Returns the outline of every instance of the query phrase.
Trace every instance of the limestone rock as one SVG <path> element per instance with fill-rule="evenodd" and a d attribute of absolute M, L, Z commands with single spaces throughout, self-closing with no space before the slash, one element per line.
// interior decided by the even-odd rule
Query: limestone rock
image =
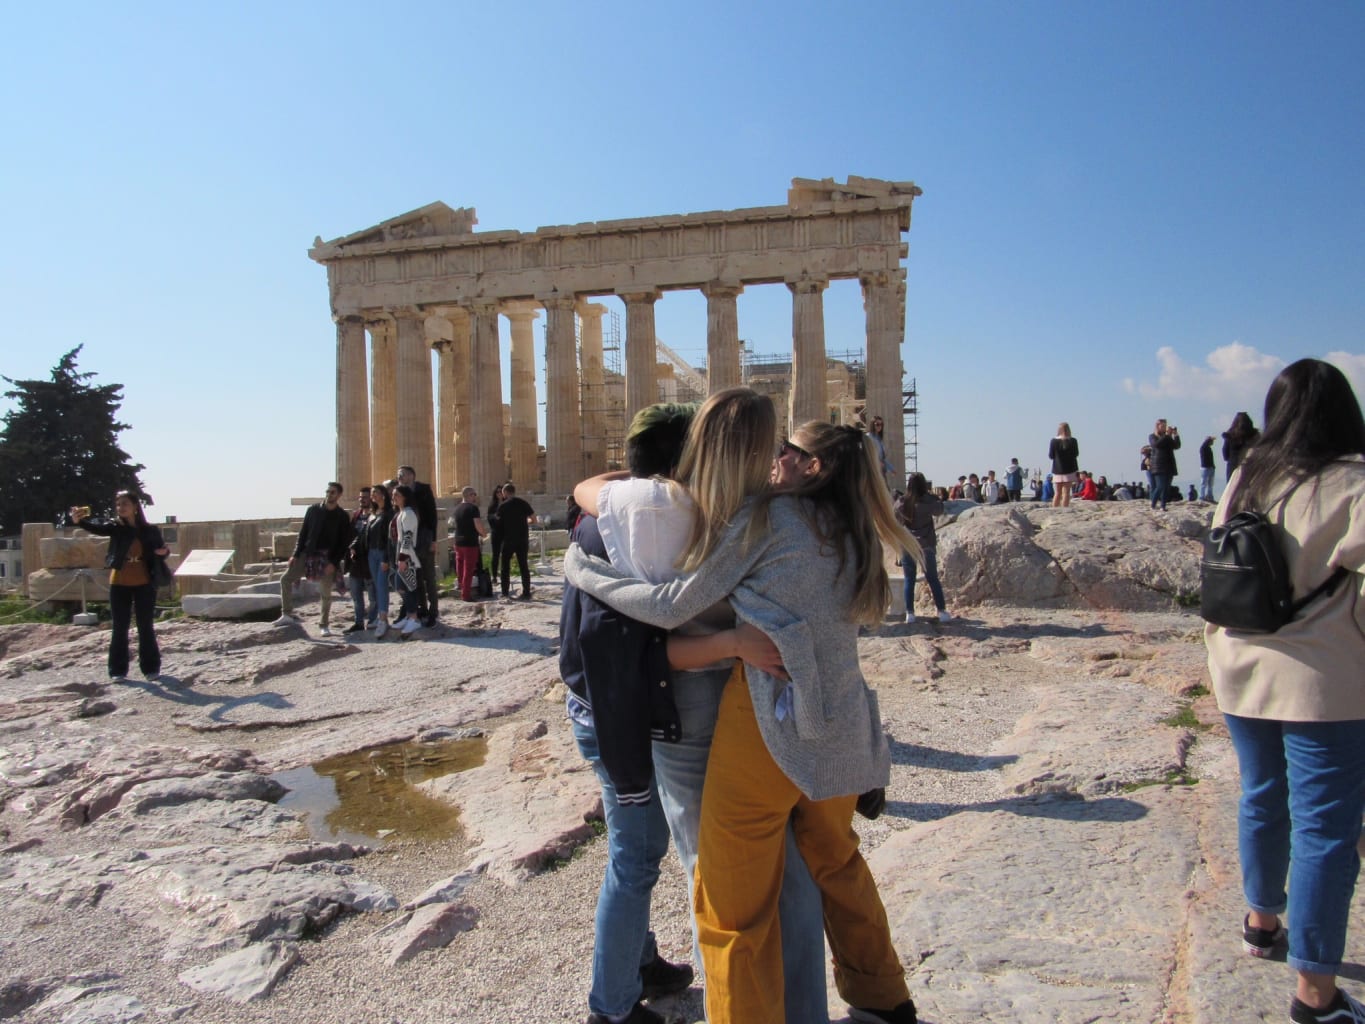
<path fill-rule="evenodd" d="M 181 972 L 178 979 L 196 991 L 221 995 L 241 1004 L 265 997 L 299 957 L 298 949 L 291 943 L 273 941 L 253 944 L 243 949 L 227 954 L 208 964 Z"/>
<path fill-rule="evenodd" d="M 29 599 L 36 602 L 55 600 L 67 602 L 80 602 L 83 591 L 86 600 L 108 602 L 108 572 L 103 569 L 71 568 L 42 568 L 26 575 Z"/>
<path fill-rule="evenodd" d="M 221 619 L 240 619 L 266 612 L 278 612 L 281 606 L 277 584 L 268 584 L 274 589 L 274 593 L 235 593 L 186 595 L 182 601 L 182 607 L 186 615 L 200 618 Z"/>
<path fill-rule="evenodd" d="M 141 1019 L 146 1015 L 146 1007 L 137 997 L 118 992 L 100 994 L 77 1002 L 61 1019 L 61 1024 L 123 1024 Z"/>
<path fill-rule="evenodd" d="M 455 936 L 474 927 L 478 919 L 477 912 L 470 906 L 453 903 L 432 903 L 417 908 L 397 937 L 388 958 L 390 966 L 403 963 L 425 950 L 441 948 L 449 944 Z"/>
<path fill-rule="evenodd" d="M 1211 507 L 1203 504 L 1153 513 L 1144 502 L 1081 502 L 1064 509 L 1030 503 L 980 507 L 940 530 L 938 552 L 940 575 L 950 607 L 991 603 L 1066 608 L 1112 609 L 1126 611 L 1166 611 L 1188 604 L 1198 595 L 1200 539 L 1211 517 Z M 928 605 L 927 583 L 924 587 L 921 608 Z"/>
<path fill-rule="evenodd" d="M 109 538 L 83 533 L 70 537 L 57 536 L 42 538 L 39 542 L 39 547 L 42 567 L 48 569 L 64 569 L 86 567 L 104 569 L 108 546 Z"/>

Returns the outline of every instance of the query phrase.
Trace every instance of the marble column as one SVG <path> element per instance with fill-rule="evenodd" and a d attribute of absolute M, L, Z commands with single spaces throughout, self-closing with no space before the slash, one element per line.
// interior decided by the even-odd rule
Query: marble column
<path fill-rule="evenodd" d="M 721 282 L 713 282 L 702 286 L 701 290 L 707 299 L 708 392 L 712 393 L 741 383 L 739 341 L 737 311 L 737 297 L 743 290 L 743 286 Z"/>
<path fill-rule="evenodd" d="M 455 449 L 454 439 L 455 435 L 455 360 L 452 340 L 445 338 L 430 340 L 430 346 L 437 356 L 436 371 L 436 438 L 435 451 L 436 469 L 432 484 L 438 499 L 449 494 L 452 487 L 456 486 Z"/>
<path fill-rule="evenodd" d="M 393 321 L 387 318 L 367 322 L 366 327 L 371 337 L 371 389 L 370 406 L 371 456 L 370 483 L 387 480 L 395 476 L 398 463 L 396 433 L 396 395 L 397 359 L 396 331 Z"/>
<path fill-rule="evenodd" d="M 399 464 L 413 466 L 419 480 L 430 481 L 435 470 L 431 355 L 425 338 L 424 319 L 415 311 L 399 311 L 395 316 L 397 324 L 396 425 L 396 441 Z"/>
<path fill-rule="evenodd" d="M 537 406 L 534 353 L 534 321 L 540 316 L 536 304 L 530 300 L 505 303 L 501 312 L 509 320 L 511 337 L 510 362 L 511 407 L 510 412 L 510 477 L 527 495 L 539 490 L 537 459 L 538 451 Z"/>
<path fill-rule="evenodd" d="M 575 319 L 575 298 L 571 295 L 555 295 L 540 298 L 547 311 L 546 366 L 547 390 L 547 431 L 546 494 L 557 497 L 566 495 L 584 475 L 582 433 L 579 405 L 580 386 L 576 354 Z"/>
<path fill-rule="evenodd" d="M 793 294 L 793 345 L 791 409 L 788 431 L 809 420 L 827 420 L 829 415 L 826 391 L 826 357 L 823 300 L 823 292 L 828 283 L 825 279 L 804 279 L 787 282 Z"/>
<path fill-rule="evenodd" d="M 603 319 L 608 307 L 599 303 L 580 301 L 575 307 L 581 323 L 580 364 L 581 382 L 580 399 L 583 445 L 583 471 L 585 478 L 607 471 L 607 443 L 606 432 L 608 401 L 605 385 L 603 358 Z"/>
<path fill-rule="evenodd" d="M 654 289 L 618 293 L 626 305 L 627 316 L 626 337 L 626 369 L 625 423 L 629 424 L 638 410 L 657 402 L 657 352 L 654 303 L 661 297 L 661 291 Z"/>
<path fill-rule="evenodd" d="M 336 479 L 342 484 L 348 496 L 356 493 L 360 487 L 370 482 L 371 462 L 367 363 L 365 347 L 365 326 L 362 318 L 349 316 L 337 318 L 336 403 Z"/>
<path fill-rule="evenodd" d="M 481 498 L 491 495 L 493 487 L 508 478 L 503 425 L 502 387 L 499 344 L 498 305 L 495 300 L 479 300 L 470 305 L 471 321 L 470 400 L 471 446 L 469 475 L 460 486 L 470 485 L 479 490 Z"/>
<path fill-rule="evenodd" d="M 449 323 L 450 345 L 444 350 L 438 386 L 438 397 L 442 418 L 438 427 L 438 461 L 441 457 L 442 446 L 448 447 L 449 481 L 442 480 L 443 492 L 437 496 L 444 499 L 456 488 L 461 488 L 469 482 L 472 445 L 472 426 L 470 410 L 471 346 L 471 323 L 468 311 L 460 307 L 438 307 L 435 314 Z"/>
<path fill-rule="evenodd" d="M 866 420 L 870 423 L 873 416 L 880 415 L 884 421 L 886 454 L 897 479 L 891 483 L 903 486 L 906 474 L 904 446 L 904 424 L 902 400 L 903 365 L 901 355 L 904 338 L 904 310 L 902 298 L 905 286 L 905 270 L 862 273 L 859 278 L 863 291 L 866 326 L 867 361 L 866 368 Z"/>

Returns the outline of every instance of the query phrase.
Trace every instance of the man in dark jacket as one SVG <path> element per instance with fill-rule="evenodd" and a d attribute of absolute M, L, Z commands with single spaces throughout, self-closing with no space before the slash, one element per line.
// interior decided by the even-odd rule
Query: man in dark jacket
<path fill-rule="evenodd" d="M 436 546 L 437 508 L 433 490 L 429 484 L 417 481 L 415 471 L 412 466 L 399 466 L 398 482 L 413 489 L 413 506 L 418 516 L 417 549 L 419 554 L 418 587 L 419 614 L 427 628 L 434 626 L 438 616 L 438 586 L 436 578 Z"/>
<path fill-rule="evenodd" d="M 518 559 L 522 583 L 521 600 L 531 600 L 530 572 L 528 558 L 530 522 L 535 518 L 534 508 L 517 494 L 515 484 L 509 482 L 503 486 L 503 498 L 498 508 L 502 537 L 500 556 L 501 593 L 504 598 L 510 597 L 510 568 L 513 555 Z"/>
<path fill-rule="evenodd" d="M 1154 433 L 1149 436 L 1148 446 L 1150 450 L 1148 470 L 1152 479 L 1151 508 L 1155 509 L 1159 500 L 1163 512 L 1166 508 L 1177 472 L 1175 452 L 1181 445 L 1178 428 L 1168 427 L 1166 419 L 1158 419 L 1155 424 Z M 1178 501 L 1179 495 L 1177 491 L 1174 496 Z"/>
<path fill-rule="evenodd" d="M 320 589 L 320 631 L 323 636 L 330 636 L 329 620 L 333 589 L 342 558 L 351 538 L 351 520 L 339 503 L 343 493 L 342 485 L 334 481 L 327 485 L 325 500 L 308 508 L 295 547 L 280 585 L 282 614 L 273 624 L 280 626 L 295 624 L 299 619 L 293 612 L 293 584 L 301 578 L 318 581 Z"/>
<path fill-rule="evenodd" d="M 1201 472 L 1200 490 L 1199 499 L 1208 502 L 1214 502 L 1213 489 L 1214 477 L 1216 465 L 1213 450 L 1214 436 L 1210 435 L 1204 439 L 1199 451 Z"/>

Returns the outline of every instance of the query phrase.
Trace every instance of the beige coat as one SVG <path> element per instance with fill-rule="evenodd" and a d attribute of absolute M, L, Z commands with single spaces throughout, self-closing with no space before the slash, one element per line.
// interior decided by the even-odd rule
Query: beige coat
<path fill-rule="evenodd" d="M 1321 472 L 1316 489 L 1311 480 L 1300 486 L 1283 506 L 1273 507 L 1268 514 L 1272 521 L 1283 525 L 1281 539 L 1295 595 L 1306 595 L 1341 565 L 1353 571 L 1331 595 L 1312 602 L 1297 618 L 1273 634 L 1244 634 L 1207 624 L 1205 632 L 1209 668 L 1219 709 L 1241 717 L 1297 721 L 1365 720 L 1365 575 L 1365 458 L 1349 455 Z M 1227 519 L 1227 504 L 1240 479 L 1240 470 L 1234 473 L 1212 520 L 1215 526 Z"/>

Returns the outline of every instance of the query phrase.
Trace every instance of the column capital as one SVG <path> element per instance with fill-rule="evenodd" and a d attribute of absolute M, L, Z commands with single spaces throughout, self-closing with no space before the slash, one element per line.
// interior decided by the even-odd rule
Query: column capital
<path fill-rule="evenodd" d="M 467 311 L 479 316 L 496 316 L 500 312 L 498 300 L 494 298 L 478 297 L 461 304 Z"/>
<path fill-rule="evenodd" d="M 656 288 L 626 288 L 616 290 L 616 295 L 628 304 L 654 303 L 662 296 L 662 292 Z"/>
<path fill-rule="evenodd" d="M 574 311 L 577 304 L 577 298 L 571 293 L 566 294 L 557 292 L 544 295 L 537 295 L 537 301 L 547 310 Z"/>
<path fill-rule="evenodd" d="M 587 300 L 578 300 L 576 303 L 576 311 L 580 317 L 589 318 L 599 318 L 603 316 L 608 312 L 608 308 L 605 304 L 594 302 Z"/>
<path fill-rule="evenodd" d="M 511 321 L 524 320 L 533 320 L 539 317 L 539 302 L 531 300 L 514 300 L 501 303 L 501 313 Z"/>
<path fill-rule="evenodd" d="M 742 284 L 720 280 L 711 282 L 701 285 L 699 290 L 708 298 L 729 298 L 736 297 L 745 290 Z"/>
<path fill-rule="evenodd" d="M 906 270 L 902 269 L 861 271 L 858 275 L 858 279 L 863 288 L 874 287 L 892 287 L 903 286 L 906 278 Z"/>
<path fill-rule="evenodd" d="M 414 306 L 401 306 L 399 307 L 387 307 L 384 312 L 395 320 L 420 320 L 425 321 L 428 314 L 424 311 Z"/>
<path fill-rule="evenodd" d="M 348 313 L 344 314 L 336 313 L 332 318 L 334 323 L 338 325 L 347 324 L 364 324 L 365 318 L 362 314 L 356 313 Z"/>
<path fill-rule="evenodd" d="M 821 292 L 827 287 L 829 282 L 827 278 L 803 276 L 799 278 L 789 279 L 785 282 L 790 290 L 795 294 L 813 294 Z"/>
<path fill-rule="evenodd" d="M 386 331 L 392 328 L 394 324 L 394 320 L 392 316 L 385 313 L 374 311 L 370 311 L 365 316 L 365 325 L 367 330 L 374 331 L 377 329 L 381 331 Z"/>

